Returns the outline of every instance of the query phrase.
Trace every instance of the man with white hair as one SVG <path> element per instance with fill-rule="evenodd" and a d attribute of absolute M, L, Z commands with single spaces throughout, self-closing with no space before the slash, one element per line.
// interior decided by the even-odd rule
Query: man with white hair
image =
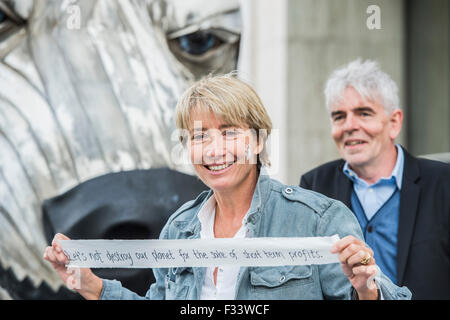
<path fill-rule="evenodd" d="M 325 87 L 326 104 L 330 114 L 332 135 L 342 159 L 324 164 L 301 176 L 300 187 L 316 191 L 343 202 L 354 212 L 359 222 L 367 244 L 373 249 L 375 259 L 383 272 L 397 285 L 406 286 L 411 290 L 413 299 L 450 299 L 450 165 L 434 161 L 416 158 L 410 155 L 401 145 L 394 143 L 402 128 L 403 112 L 399 107 L 398 88 L 394 81 L 372 61 L 363 62 L 359 59 L 333 72 Z"/>

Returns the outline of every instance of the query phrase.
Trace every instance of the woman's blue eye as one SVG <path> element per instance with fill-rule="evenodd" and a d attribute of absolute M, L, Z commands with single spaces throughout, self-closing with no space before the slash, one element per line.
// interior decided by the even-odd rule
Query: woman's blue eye
<path fill-rule="evenodd" d="M 198 134 L 194 134 L 192 137 L 193 140 L 196 141 L 201 141 L 205 138 L 205 134 L 203 133 L 196 133 Z"/>
<path fill-rule="evenodd" d="M 6 19 L 5 15 L 1 9 L 0 10 L 0 23 L 2 23 L 5 19 L 6 21 Z"/>
<path fill-rule="evenodd" d="M 193 55 L 200 55 L 205 53 L 216 45 L 221 42 L 216 36 L 211 33 L 203 31 L 199 31 L 188 35 L 182 36 L 178 38 L 179 44 L 181 49 L 187 53 Z"/>
<path fill-rule="evenodd" d="M 224 133 L 225 137 L 228 138 L 234 138 L 237 134 L 236 130 L 226 130 Z"/>

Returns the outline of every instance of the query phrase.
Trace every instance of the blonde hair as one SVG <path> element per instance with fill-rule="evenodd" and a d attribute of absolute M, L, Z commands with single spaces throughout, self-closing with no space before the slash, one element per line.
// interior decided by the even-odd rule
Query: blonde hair
<path fill-rule="evenodd" d="M 238 126 L 246 125 L 257 133 L 258 139 L 263 139 L 263 149 L 258 157 L 258 164 L 270 165 L 266 148 L 266 141 L 271 132 L 272 124 L 269 116 L 260 98 L 254 89 L 248 84 L 238 78 L 235 72 L 223 75 L 210 75 L 196 82 L 181 95 L 176 107 L 176 125 L 178 129 L 191 131 L 193 123 L 191 117 L 194 109 L 198 108 L 209 111 L 229 125 Z M 180 133 L 180 141 L 184 143 L 184 137 Z"/>

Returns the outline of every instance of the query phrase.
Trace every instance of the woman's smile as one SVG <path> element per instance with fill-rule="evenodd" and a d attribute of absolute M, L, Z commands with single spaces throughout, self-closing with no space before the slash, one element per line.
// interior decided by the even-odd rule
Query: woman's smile
<path fill-rule="evenodd" d="M 236 162 L 232 162 L 230 163 L 216 164 L 208 165 L 204 165 L 205 168 L 210 171 L 210 173 L 214 175 L 218 175 L 227 172 L 235 163 Z"/>

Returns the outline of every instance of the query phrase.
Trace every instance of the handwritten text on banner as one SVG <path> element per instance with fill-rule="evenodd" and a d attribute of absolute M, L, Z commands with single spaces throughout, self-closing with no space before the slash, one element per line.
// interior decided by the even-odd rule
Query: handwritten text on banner
<path fill-rule="evenodd" d="M 328 237 L 291 238 L 286 237 L 276 238 L 249 238 L 241 239 L 225 238 L 215 239 L 145 240 L 59 240 L 64 252 L 69 258 L 69 267 L 104 268 L 155 268 L 178 267 L 198 267 L 235 265 L 246 266 L 269 266 L 325 264 L 339 262 L 336 254 L 331 254 L 330 250 L 333 243 L 340 239 L 336 236 Z"/>

